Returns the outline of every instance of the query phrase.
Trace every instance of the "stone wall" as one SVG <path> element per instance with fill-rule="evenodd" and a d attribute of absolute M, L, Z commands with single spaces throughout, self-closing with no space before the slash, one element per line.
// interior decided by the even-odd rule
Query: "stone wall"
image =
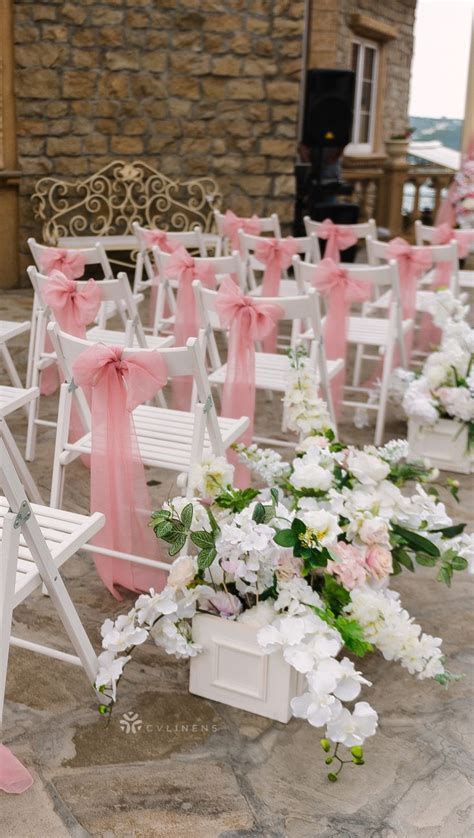
<path fill-rule="evenodd" d="M 28 201 L 35 181 L 45 174 L 70 178 L 91 173 L 115 158 L 144 160 L 173 178 L 210 174 L 217 179 L 226 203 L 242 214 L 279 212 L 284 220 L 291 220 L 294 188 L 292 174 L 296 148 L 304 5 L 300 0 L 101 0 L 35 0 L 18 0 L 14 4 L 18 151 L 19 167 L 24 174 L 21 184 L 20 229 L 23 252 L 26 236 L 40 234 Z"/>

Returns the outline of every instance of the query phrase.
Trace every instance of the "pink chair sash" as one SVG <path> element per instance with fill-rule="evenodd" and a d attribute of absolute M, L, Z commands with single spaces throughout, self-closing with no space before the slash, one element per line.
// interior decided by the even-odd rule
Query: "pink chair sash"
<path fill-rule="evenodd" d="M 0 744 L 0 790 L 9 793 L 18 794 L 22 793 L 32 786 L 33 779 L 30 773 L 6 746 Z"/>
<path fill-rule="evenodd" d="M 454 240 L 457 242 L 459 259 L 463 259 L 468 255 L 470 244 L 474 242 L 474 230 L 456 230 L 446 223 L 442 223 L 436 227 L 433 233 L 432 244 L 448 244 Z M 450 262 L 444 262 L 436 265 L 432 286 L 433 289 L 449 286 L 451 279 L 452 266 Z"/>
<path fill-rule="evenodd" d="M 78 290 L 76 280 L 68 279 L 61 271 L 53 270 L 46 281 L 44 289 L 44 300 L 50 308 L 61 329 L 69 334 L 84 339 L 86 335 L 86 326 L 93 322 L 99 310 L 101 302 L 101 294 L 99 284 L 93 279 L 89 279 L 84 287 Z"/>
<path fill-rule="evenodd" d="M 416 305 L 417 281 L 423 273 L 427 271 L 432 265 L 432 260 L 428 250 L 421 250 L 413 247 L 401 237 L 396 237 L 389 242 L 387 250 L 387 258 L 397 260 L 399 272 L 402 315 L 404 319 L 411 319 L 415 323 L 416 315 Z M 414 330 L 411 330 L 407 336 L 405 342 L 408 362 L 411 357 L 413 342 Z M 398 365 L 399 359 L 397 350 L 395 361 Z"/>
<path fill-rule="evenodd" d="M 312 276 L 312 284 L 327 300 L 327 313 L 324 324 L 323 335 L 326 356 L 328 360 L 344 359 L 344 369 L 331 381 L 331 387 L 336 415 L 340 413 L 342 399 L 345 380 L 345 365 L 347 342 L 347 319 L 351 303 L 369 300 L 371 289 L 370 283 L 351 278 L 346 270 L 330 258 L 324 258 L 315 269 Z"/>
<path fill-rule="evenodd" d="M 279 295 L 281 272 L 290 268 L 292 257 L 298 253 L 298 243 L 292 236 L 285 239 L 263 238 L 257 243 L 254 253 L 255 258 L 265 266 L 262 285 L 262 296 L 271 296 L 275 297 Z M 263 351 L 276 353 L 277 337 L 277 331 L 275 327 L 263 341 Z"/>
<path fill-rule="evenodd" d="M 215 273 L 211 264 L 204 262 L 197 262 L 187 251 L 184 247 L 180 246 L 171 255 L 165 271 L 167 277 L 178 279 L 178 285 L 174 333 L 176 346 L 184 346 L 190 337 L 197 337 L 199 330 L 199 324 L 192 285 L 194 279 L 199 279 L 207 288 L 215 288 Z M 192 387 L 192 379 L 188 376 L 173 378 L 172 387 L 173 408 L 189 411 L 190 406 Z"/>
<path fill-rule="evenodd" d="M 238 233 L 241 228 L 247 234 L 256 236 L 260 235 L 261 229 L 261 223 L 256 214 L 249 218 L 241 217 L 237 216 L 232 210 L 227 210 L 224 217 L 223 224 L 223 233 L 230 239 L 232 250 L 239 250 L 239 240 Z"/>
<path fill-rule="evenodd" d="M 56 270 L 62 272 L 68 280 L 78 279 L 83 276 L 85 268 L 85 260 L 83 255 L 74 250 L 70 250 L 59 248 L 48 248 L 41 252 L 40 259 L 40 266 L 42 273 L 49 275 Z"/>
<path fill-rule="evenodd" d="M 231 418 L 250 417 L 250 426 L 242 436 L 240 440 L 248 444 L 252 441 L 255 409 L 255 341 L 263 341 L 274 329 L 279 318 L 284 315 L 281 307 L 250 296 L 245 296 L 229 276 L 223 280 L 217 296 L 215 305 L 222 328 L 229 328 L 229 337 L 227 367 L 222 402 L 222 416 Z M 239 486 L 245 481 L 248 486 L 248 471 L 243 469 L 237 469 L 236 478 Z"/>
<path fill-rule="evenodd" d="M 334 224 L 332 220 L 328 218 L 323 221 L 320 226 L 317 233 L 318 237 L 327 241 L 325 252 L 325 258 L 331 258 L 335 263 L 340 263 L 340 251 L 345 250 L 357 243 L 357 237 L 352 230 L 351 226 Z"/>
<path fill-rule="evenodd" d="M 127 359 L 122 359 L 122 348 L 96 344 L 85 350 L 73 364 L 74 380 L 79 386 L 91 388 L 92 435 L 91 478 L 91 511 L 104 512 L 106 519 L 105 526 L 96 538 L 97 545 L 154 559 L 159 555 L 158 542 L 148 527 L 151 505 L 131 411 L 140 404 L 153 398 L 167 381 L 166 365 L 159 353 L 154 351 L 129 355 Z M 108 589 L 118 599 L 122 599 L 115 586 L 119 585 L 133 591 L 161 590 L 166 582 L 166 574 L 160 569 L 155 570 L 111 557 L 98 555 L 94 558 L 99 575 Z"/>

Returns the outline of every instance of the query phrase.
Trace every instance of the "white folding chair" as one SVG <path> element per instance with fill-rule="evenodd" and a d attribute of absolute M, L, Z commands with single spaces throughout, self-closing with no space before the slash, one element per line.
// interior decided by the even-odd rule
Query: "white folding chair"
<path fill-rule="evenodd" d="M 357 224 L 337 225 L 348 228 L 358 240 L 365 239 L 369 236 L 376 241 L 377 237 L 377 228 L 376 221 L 371 218 L 367 222 L 355 223 Z M 307 235 L 315 234 L 317 238 L 315 254 L 317 258 L 313 259 L 316 262 L 320 261 L 321 257 L 319 243 L 319 234 L 322 222 L 314 221 L 308 216 L 304 216 L 304 220 L 305 230 Z"/>
<path fill-rule="evenodd" d="M 31 325 L 30 321 L 24 321 L 20 322 L 0 320 L 0 354 L 2 358 L 8 375 L 12 385 L 18 388 L 22 388 L 22 383 L 7 345 L 8 341 L 12 340 L 31 329 Z"/>
<path fill-rule="evenodd" d="M 436 228 L 432 226 L 425 225 L 419 220 L 415 220 L 415 237 L 416 245 L 421 246 L 425 244 L 432 244 Z M 458 285 L 459 289 L 472 290 L 474 289 L 474 270 L 458 269 L 457 273 L 458 281 Z"/>
<path fill-rule="evenodd" d="M 104 516 L 98 513 L 88 516 L 71 513 L 29 502 L 9 450 L 3 439 L 4 428 L 0 425 L 0 487 L 5 495 L 0 497 L 1 549 L 0 574 L 0 724 L 2 719 L 9 652 L 10 645 L 15 646 L 59 660 L 83 667 L 90 682 L 94 684 L 98 670 L 98 660 L 59 572 L 60 567 L 80 549 L 100 530 L 104 523 Z M 75 655 L 12 635 L 12 611 L 44 583 L 74 649 Z"/>
<path fill-rule="evenodd" d="M 2 437 L 19 476 L 31 500 L 38 503 L 43 502 L 40 492 L 20 452 L 6 421 L 8 417 L 19 409 L 29 409 L 29 405 L 38 397 L 38 388 L 19 388 L 8 386 L 0 386 L 0 423 L 2 430 Z"/>
<path fill-rule="evenodd" d="M 95 343 L 101 343 L 111 346 L 129 346 L 153 349 L 160 349 L 173 343 L 173 336 L 147 336 L 144 331 L 134 296 L 131 291 L 128 279 L 125 273 L 119 273 L 116 279 L 103 279 L 98 284 L 103 304 L 112 305 L 120 312 L 126 325 L 124 331 L 109 330 L 100 326 L 92 327 L 87 333 L 87 341 Z M 48 323 L 54 321 L 54 315 L 44 299 L 44 290 L 49 277 L 39 273 L 35 267 L 31 266 L 26 270 L 33 286 L 37 302 L 37 319 L 36 338 L 33 353 L 31 382 L 33 387 L 38 387 L 41 372 L 56 361 L 54 354 L 44 349 Z M 40 400 L 39 395 L 30 407 L 26 453 L 27 460 L 31 461 L 35 457 L 37 426 L 55 427 L 57 423 L 39 418 Z M 77 284 L 78 291 L 85 286 L 86 282 L 78 279 Z"/>
<path fill-rule="evenodd" d="M 269 216 L 258 217 L 260 228 L 260 233 L 264 235 L 269 234 L 276 238 L 281 238 L 281 228 L 278 216 L 275 212 Z M 232 245 L 224 231 L 225 214 L 215 208 L 214 213 L 214 217 L 221 248 L 222 254 L 229 254 L 232 250 Z"/>
<path fill-rule="evenodd" d="M 140 226 L 138 222 L 133 222 L 133 228 L 138 248 L 138 253 L 133 286 L 134 294 L 150 289 L 156 280 L 156 274 L 151 255 L 152 249 L 146 240 L 146 234 L 150 229 Z M 170 243 L 182 246 L 204 258 L 207 254 L 205 241 L 201 225 L 196 224 L 191 231 L 165 231 Z"/>
<path fill-rule="evenodd" d="M 176 311 L 176 294 L 178 289 L 179 279 L 167 276 L 167 270 L 172 254 L 165 253 L 155 246 L 152 251 L 155 268 L 155 277 L 158 282 L 158 291 L 153 332 L 170 327 L 174 322 Z M 230 274 L 235 277 L 240 287 L 245 289 L 245 270 L 243 261 L 238 251 L 234 251 L 231 255 L 215 257 L 195 257 L 196 265 L 209 265 L 213 270 L 216 276 L 216 283 L 219 284 L 223 276 Z M 165 316 L 165 304 L 169 304 L 170 316 Z"/>
<path fill-rule="evenodd" d="M 374 392 L 373 388 L 359 386 L 363 360 L 383 361 L 382 368 L 380 398 L 375 402 L 342 401 L 344 405 L 378 411 L 375 432 L 375 445 L 381 445 L 385 424 L 389 385 L 396 347 L 399 349 L 401 365 L 406 368 L 407 362 L 405 340 L 414 325 L 412 320 L 403 320 L 402 315 L 398 269 L 395 261 L 391 261 L 388 265 L 374 266 L 344 265 L 349 277 L 355 280 L 365 282 L 372 287 L 374 295 L 388 289 L 391 295 L 391 301 L 384 317 L 371 317 L 363 313 L 348 317 L 347 330 L 347 344 L 356 346 L 356 353 L 361 346 L 360 354 L 356 354 L 356 365 L 354 372 L 353 384 L 344 388 L 350 393 L 368 396 Z M 318 267 L 294 258 L 295 275 L 301 293 L 306 293 L 312 282 L 313 272 Z M 313 330 L 311 329 L 301 334 L 301 339 L 313 339 Z M 366 347 L 376 350 L 377 354 L 368 354 Z"/>
<path fill-rule="evenodd" d="M 191 338 L 186 346 L 160 350 L 160 355 L 166 363 L 169 378 L 191 376 L 196 387 L 198 402 L 193 413 L 141 404 L 133 413 L 138 444 L 144 465 L 165 469 L 189 476 L 192 466 L 211 454 L 223 457 L 227 448 L 238 439 L 248 426 L 248 420 L 245 416 L 237 420 L 217 417 L 201 350 L 197 338 Z M 79 456 L 91 453 L 91 414 L 82 390 L 73 384 L 72 368 L 74 360 L 88 347 L 89 343 L 61 332 L 56 324 L 49 324 L 48 329 L 66 383 L 61 388 L 52 478 L 51 503 L 61 506 L 66 466 Z M 71 406 L 74 397 L 85 433 L 76 443 L 68 442 Z M 150 350 L 123 349 L 124 358 L 136 352 L 145 352 Z M 188 478 L 188 492 L 192 492 L 191 482 Z"/>
<path fill-rule="evenodd" d="M 248 234 L 243 231 L 239 231 L 240 249 L 246 266 L 247 274 L 247 284 L 251 293 L 261 293 L 261 284 L 257 279 L 256 274 L 263 274 L 265 267 L 254 255 L 255 250 L 261 241 L 261 237 Z M 297 254 L 303 257 L 307 261 L 313 262 L 317 260 L 317 239 L 315 235 L 309 235 L 309 236 L 294 238 L 297 246 Z M 294 279 L 289 279 L 287 271 L 283 271 L 280 283 L 280 294 L 283 296 L 294 296 L 298 293 Z M 283 239 L 281 236 L 275 238 Z"/>
<path fill-rule="evenodd" d="M 283 311 L 282 320 L 298 321 L 304 318 L 308 320 L 313 331 L 309 355 L 310 363 L 319 382 L 328 406 L 329 412 L 335 428 L 336 423 L 330 386 L 330 382 L 343 368 L 344 363 L 342 359 L 331 361 L 326 360 L 323 342 L 319 303 L 314 289 L 309 289 L 308 294 L 292 297 L 260 298 L 267 303 L 278 304 Z M 193 284 L 197 308 L 205 339 L 210 365 L 209 381 L 211 385 L 223 385 L 226 379 L 227 364 L 222 363 L 214 332 L 222 329 L 216 309 L 217 292 L 204 287 L 197 279 Z M 284 394 L 287 388 L 290 369 L 290 362 L 288 354 L 277 354 L 257 351 L 255 355 L 255 385 L 257 389 Z M 289 444 L 277 439 L 254 437 L 257 441 L 269 444 L 285 445 Z M 281 426 L 286 430 L 285 415 Z"/>

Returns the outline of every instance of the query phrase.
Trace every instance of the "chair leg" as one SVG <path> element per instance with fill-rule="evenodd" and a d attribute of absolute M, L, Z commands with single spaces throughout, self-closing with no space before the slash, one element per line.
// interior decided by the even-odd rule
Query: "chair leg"
<path fill-rule="evenodd" d="M 14 527 L 16 516 L 15 512 L 8 512 L 4 517 L 2 544 L 2 553 L 0 565 L 0 727 L 2 722 L 8 661 L 10 641 L 14 594 L 15 590 L 16 572 L 20 533 L 20 529 Z"/>
<path fill-rule="evenodd" d="M 65 383 L 61 385 L 60 397 L 58 409 L 58 417 L 53 464 L 50 503 L 51 507 L 61 508 L 62 506 L 64 483 L 64 474 L 66 466 L 61 464 L 61 456 L 65 449 L 69 435 L 71 409 L 73 395 L 69 392 L 68 385 Z"/>
<path fill-rule="evenodd" d="M 26 376 L 26 388 L 32 387 L 31 386 L 34 352 L 36 340 L 36 334 L 38 310 L 36 295 L 35 293 L 33 301 L 33 305 L 31 319 L 31 324 L 30 337 L 28 349 L 27 371 Z"/>
<path fill-rule="evenodd" d="M 381 388 L 379 405 L 376 423 L 374 445 L 379 446 L 383 444 L 383 437 L 385 424 L 386 412 L 390 380 L 393 364 L 394 348 L 394 344 L 392 340 L 387 346 L 385 354 L 382 376 Z"/>
<path fill-rule="evenodd" d="M 3 439 L 14 464 L 19 477 L 26 492 L 31 501 L 40 504 L 44 504 L 44 501 L 38 488 L 17 446 L 13 436 L 5 420 L 0 418 L 1 431 Z"/>
<path fill-rule="evenodd" d="M 364 349 L 364 345 L 359 343 L 356 348 L 355 361 L 354 365 L 353 378 L 353 383 L 352 381 L 354 387 L 359 387 L 360 385 L 361 374 Z"/>
<path fill-rule="evenodd" d="M 35 344 L 32 363 L 31 376 L 31 387 L 39 387 L 40 379 L 39 363 L 45 342 L 45 327 L 46 323 L 42 309 L 38 311 L 35 333 Z M 30 462 L 34 460 L 36 451 L 37 425 L 37 420 L 39 415 L 40 395 L 29 404 L 28 419 L 28 423 L 26 447 L 26 460 Z"/>

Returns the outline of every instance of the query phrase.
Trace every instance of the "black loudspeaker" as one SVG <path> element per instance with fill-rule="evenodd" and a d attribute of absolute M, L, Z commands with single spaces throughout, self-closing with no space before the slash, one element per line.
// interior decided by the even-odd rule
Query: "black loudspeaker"
<path fill-rule="evenodd" d="M 351 141 L 353 114 L 355 75 L 353 71 L 339 70 L 312 69 L 307 71 L 306 82 L 304 121 L 302 142 L 306 147 L 344 147 Z"/>

